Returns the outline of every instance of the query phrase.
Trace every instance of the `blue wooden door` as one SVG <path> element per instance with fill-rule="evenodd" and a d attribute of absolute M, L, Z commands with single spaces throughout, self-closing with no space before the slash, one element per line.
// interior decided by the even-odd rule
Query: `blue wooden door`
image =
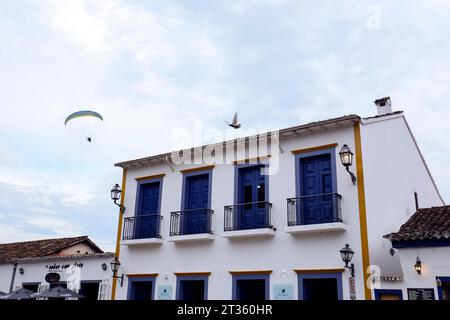
<path fill-rule="evenodd" d="M 129 300 L 137 300 L 141 301 L 146 300 L 153 300 L 153 281 L 132 281 L 130 283 Z"/>
<path fill-rule="evenodd" d="M 202 174 L 189 177 L 186 178 L 185 208 L 185 212 L 183 216 L 184 234 L 195 234 L 208 232 L 208 214 L 209 190 L 209 174 Z"/>
<path fill-rule="evenodd" d="M 136 238 L 149 238 L 154 237 L 158 235 L 159 219 L 159 210 L 160 188 L 160 182 L 152 182 L 154 183 L 142 184 L 140 187 L 139 199 L 139 203 L 135 227 L 136 227 Z"/>
<path fill-rule="evenodd" d="M 303 224 L 311 224 L 328 222 L 332 222 L 334 214 L 333 187 L 333 182 L 330 153 L 315 157 L 300 159 L 301 175 L 301 193 L 302 199 L 299 212 L 301 216 L 298 217 Z"/>
<path fill-rule="evenodd" d="M 265 195 L 266 191 L 265 178 L 261 173 L 261 166 L 252 166 L 252 167 L 240 169 L 239 174 L 240 183 L 239 194 L 239 203 L 244 204 L 239 207 L 239 219 L 237 219 L 239 229 L 249 229 L 262 228 L 267 226 L 266 207 L 265 203 L 262 203 L 267 200 Z"/>

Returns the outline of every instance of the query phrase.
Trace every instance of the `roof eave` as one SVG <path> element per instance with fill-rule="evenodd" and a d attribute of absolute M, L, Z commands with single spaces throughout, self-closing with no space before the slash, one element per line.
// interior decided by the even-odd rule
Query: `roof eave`
<path fill-rule="evenodd" d="M 361 122 L 361 117 L 355 114 L 352 114 L 341 117 L 318 121 L 292 127 L 281 129 L 278 132 L 280 136 L 280 140 L 302 131 L 306 131 L 315 127 L 324 127 L 328 125 L 337 124 L 336 128 L 343 127 L 338 124 L 345 122 L 357 123 Z M 160 162 L 164 162 L 173 153 L 164 153 L 158 155 L 152 156 L 121 162 L 114 164 L 114 166 L 119 167 L 123 169 L 128 169 L 134 167 L 144 166 L 153 161 L 159 160 Z M 207 145 L 202 145 L 202 146 L 175 151 L 173 152 L 183 152 L 200 149 L 207 147 Z M 220 146 L 221 144 L 234 142 L 231 140 L 226 141 L 222 141 L 208 146 L 213 146 L 215 145 Z M 258 135 L 239 138 L 242 139 L 254 139 L 258 137 Z"/>

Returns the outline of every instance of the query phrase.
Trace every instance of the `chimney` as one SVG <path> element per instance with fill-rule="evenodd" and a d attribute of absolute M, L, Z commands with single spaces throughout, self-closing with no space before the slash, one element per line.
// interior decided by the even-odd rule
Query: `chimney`
<path fill-rule="evenodd" d="M 374 101 L 374 102 L 377 107 L 377 114 L 379 115 L 383 115 L 387 114 L 392 113 L 392 103 L 390 97 L 383 97 L 385 98 L 378 99 Z"/>

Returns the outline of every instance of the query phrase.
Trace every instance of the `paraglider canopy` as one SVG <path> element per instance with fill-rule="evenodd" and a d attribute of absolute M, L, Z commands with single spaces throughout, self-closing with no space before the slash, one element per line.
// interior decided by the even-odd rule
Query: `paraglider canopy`
<path fill-rule="evenodd" d="M 83 117 L 94 117 L 98 118 L 103 121 L 103 119 L 102 115 L 97 112 L 88 110 L 84 110 L 82 111 L 78 111 L 73 113 L 67 117 L 64 123 L 66 126 L 68 122 L 76 118 Z"/>
<path fill-rule="evenodd" d="M 92 122 L 93 121 L 98 122 L 97 118 L 103 121 L 103 116 L 99 113 L 95 111 L 89 110 L 83 110 L 72 113 L 65 119 L 64 126 L 71 127 L 71 130 L 75 130 L 72 132 L 77 132 L 81 133 L 82 132 L 88 142 L 92 142 L 93 138 L 93 134 L 96 129 Z M 66 125 L 72 120 L 78 118 L 84 118 L 83 121 L 76 121 L 72 125 L 72 123 L 68 126 Z"/>

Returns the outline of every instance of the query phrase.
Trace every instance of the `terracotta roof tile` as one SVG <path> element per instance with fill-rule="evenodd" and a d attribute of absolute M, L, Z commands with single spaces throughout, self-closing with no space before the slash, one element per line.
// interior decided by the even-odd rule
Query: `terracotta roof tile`
<path fill-rule="evenodd" d="M 444 206 L 419 209 L 406 223 L 401 226 L 399 231 L 383 236 L 387 239 L 394 242 L 401 241 L 403 242 L 408 241 L 438 240 L 443 239 L 450 239 L 450 205 Z"/>
<path fill-rule="evenodd" d="M 97 253 L 103 253 L 103 251 L 98 247 L 86 236 L 82 236 L 78 237 L 65 238 L 53 239 L 46 239 L 34 241 L 21 242 L 2 244 L 0 244 L 0 261 L 6 261 L 29 258 L 33 258 L 58 255 L 60 251 L 67 248 L 80 243 L 86 243 Z"/>

